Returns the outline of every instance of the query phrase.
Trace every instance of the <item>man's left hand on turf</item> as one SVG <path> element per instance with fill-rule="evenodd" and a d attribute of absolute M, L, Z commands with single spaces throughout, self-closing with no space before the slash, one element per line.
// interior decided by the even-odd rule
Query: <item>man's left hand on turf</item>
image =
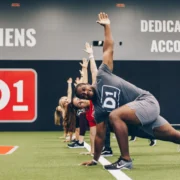
<path fill-rule="evenodd" d="M 88 166 L 93 166 L 98 164 L 92 161 L 88 161 L 86 162 L 81 163 L 81 165 Z"/>

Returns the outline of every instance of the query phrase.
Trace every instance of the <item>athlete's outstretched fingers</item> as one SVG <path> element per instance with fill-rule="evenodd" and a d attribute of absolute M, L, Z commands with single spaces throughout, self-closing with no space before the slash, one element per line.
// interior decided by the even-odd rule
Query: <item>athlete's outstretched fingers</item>
<path fill-rule="evenodd" d="M 86 49 L 90 47 L 89 43 L 87 41 L 86 44 Z"/>
<path fill-rule="evenodd" d="M 101 11 L 100 15 L 101 21 L 103 18 L 103 13 Z"/>
<path fill-rule="evenodd" d="M 98 165 L 96 164 L 92 161 L 89 161 L 81 163 L 81 165 L 87 166 Z"/>
<path fill-rule="evenodd" d="M 92 153 L 88 152 L 82 152 L 79 154 L 84 155 L 90 155 Z"/>
<path fill-rule="evenodd" d="M 102 13 L 102 17 L 104 20 L 104 15 L 105 15 L 103 11 Z"/>
<path fill-rule="evenodd" d="M 100 12 L 98 15 L 98 20 L 96 22 L 100 24 L 101 20 L 102 22 L 102 17 Z"/>
<path fill-rule="evenodd" d="M 101 21 L 101 14 L 98 14 L 99 21 Z"/>
<path fill-rule="evenodd" d="M 79 165 L 86 165 L 87 163 L 88 162 L 84 162 Z"/>

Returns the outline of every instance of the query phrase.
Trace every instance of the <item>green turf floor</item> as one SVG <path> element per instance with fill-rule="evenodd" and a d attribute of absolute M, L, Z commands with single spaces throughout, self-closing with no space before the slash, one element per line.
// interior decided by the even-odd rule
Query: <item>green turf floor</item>
<path fill-rule="evenodd" d="M 62 132 L 0 132 L 0 145 L 16 145 L 20 147 L 11 155 L 0 155 L 0 180 L 112 180 L 115 178 L 105 170 L 104 170 L 101 165 L 90 167 L 78 166 L 81 162 L 92 159 L 92 157 L 78 154 L 81 152 L 87 150 L 83 149 L 68 149 L 66 143 L 62 142 L 62 139 L 58 139 L 59 136 L 62 136 Z M 180 180 L 180 153 L 177 152 L 177 145 L 160 141 L 157 142 L 157 146 L 153 147 L 149 147 L 147 140 L 141 139 L 137 139 L 137 142 L 130 142 L 130 147 L 131 155 L 134 160 L 134 169 L 123 171 L 134 180 Z M 115 156 L 107 158 L 110 162 L 116 161 L 119 156 L 119 151 L 117 145 L 116 140 L 111 137 L 111 142 L 114 155 Z M 89 143 L 88 132 L 85 140 Z"/>

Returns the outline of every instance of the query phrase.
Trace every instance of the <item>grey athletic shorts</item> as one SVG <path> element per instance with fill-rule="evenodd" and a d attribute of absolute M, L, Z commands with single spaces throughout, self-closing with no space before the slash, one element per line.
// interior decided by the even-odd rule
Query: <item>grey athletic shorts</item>
<path fill-rule="evenodd" d="M 142 125 L 142 130 L 143 130 L 147 133 L 154 136 L 153 131 L 153 130 L 155 127 L 159 127 L 167 123 L 167 122 L 164 118 L 159 115 L 160 113 L 160 109 L 159 104 L 155 97 L 153 95 L 149 94 L 145 94 L 138 96 L 135 100 L 127 104 L 126 105 L 130 107 L 130 108 L 135 110 L 135 113 L 138 118 L 140 121 Z"/>

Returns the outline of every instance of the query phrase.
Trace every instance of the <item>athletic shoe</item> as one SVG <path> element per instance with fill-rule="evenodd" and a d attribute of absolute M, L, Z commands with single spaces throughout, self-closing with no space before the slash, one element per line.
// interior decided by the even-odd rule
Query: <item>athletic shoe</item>
<path fill-rule="evenodd" d="M 127 169 L 132 169 L 133 167 L 132 160 L 127 161 L 122 159 L 121 156 L 117 161 L 109 165 L 105 165 L 104 168 L 104 169 L 108 170 L 112 170 Z"/>
<path fill-rule="evenodd" d="M 102 156 L 107 157 L 113 156 L 113 152 L 112 152 L 111 148 L 106 148 L 104 147 L 101 153 Z"/>
<path fill-rule="evenodd" d="M 68 147 L 71 148 L 84 148 L 84 142 L 80 143 L 79 142 L 75 142 L 75 143 L 68 144 Z"/>
<path fill-rule="evenodd" d="M 70 142 L 73 143 L 78 142 L 78 140 L 74 139 Z"/>
<path fill-rule="evenodd" d="M 74 143 L 77 143 L 79 141 L 77 140 L 73 139 L 75 140 L 71 140 L 69 144 L 68 145 L 68 146 Z"/>
<path fill-rule="evenodd" d="M 156 144 L 156 140 L 152 139 L 151 138 L 149 146 L 155 146 Z"/>
<path fill-rule="evenodd" d="M 128 140 L 132 142 L 136 141 L 136 136 L 131 136 L 130 140 Z"/>

